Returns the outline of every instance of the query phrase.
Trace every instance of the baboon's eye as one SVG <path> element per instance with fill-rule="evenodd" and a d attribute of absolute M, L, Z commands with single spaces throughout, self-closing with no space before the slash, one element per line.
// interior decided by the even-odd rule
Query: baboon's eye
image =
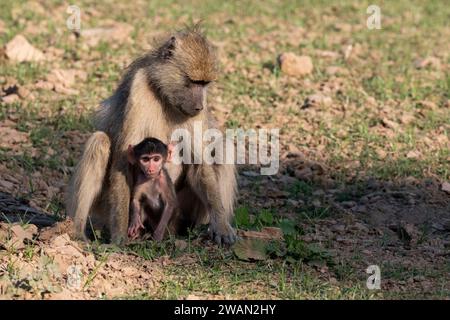
<path fill-rule="evenodd" d="M 212 81 L 198 80 L 191 80 L 191 83 L 197 85 L 206 86 Z"/>

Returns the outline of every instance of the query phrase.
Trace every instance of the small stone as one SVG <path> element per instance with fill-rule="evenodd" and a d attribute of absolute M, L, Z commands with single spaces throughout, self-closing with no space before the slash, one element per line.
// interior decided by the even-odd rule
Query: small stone
<path fill-rule="evenodd" d="M 317 93 L 309 96 L 306 98 L 302 107 L 303 109 L 306 108 L 318 106 L 329 106 L 331 105 L 333 101 L 332 101 L 331 97 L 325 96 L 325 95 L 321 93 Z"/>
<path fill-rule="evenodd" d="M 320 200 L 316 199 L 312 201 L 312 205 L 317 208 L 320 208 L 321 206 L 321 204 Z"/>
<path fill-rule="evenodd" d="M 410 151 L 409 151 L 406 156 L 409 159 L 417 159 L 421 157 L 421 153 L 417 151 L 412 151 L 414 150 Z"/>
<path fill-rule="evenodd" d="M 326 74 L 331 76 L 334 75 L 344 75 L 348 74 L 348 70 L 341 67 L 335 66 L 330 66 L 326 68 L 325 71 Z"/>
<path fill-rule="evenodd" d="M 313 70 L 313 66 L 312 59 L 308 56 L 297 56 L 296 54 L 289 52 L 281 54 L 278 58 L 278 61 L 282 72 L 290 76 L 302 76 L 310 74 Z"/>
<path fill-rule="evenodd" d="M 176 240 L 175 242 L 175 246 L 178 250 L 183 251 L 187 248 L 188 245 L 186 241 L 182 240 Z"/>
<path fill-rule="evenodd" d="M 324 196 L 325 194 L 324 190 L 320 189 L 316 190 L 311 194 L 314 196 Z"/>
<path fill-rule="evenodd" d="M 240 173 L 242 174 L 241 175 L 248 177 L 256 177 L 261 175 L 256 172 L 252 171 L 244 171 Z"/>
<path fill-rule="evenodd" d="M 450 231 L 450 220 L 445 220 L 442 225 L 445 230 Z"/>
<path fill-rule="evenodd" d="M 356 222 L 353 226 L 354 229 L 359 231 L 367 233 L 369 232 L 369 228 L 368 228 L 363 224 L 359 222 Z"/>
<path fill-rule="evenodd" d="M 296 178 L 300 179 L 301 180 L 308 180 L 312 178 L 313 174 L 312 170 L 308 167 L 305 167 L 305 168 L 298 170 L 300 169 L 296 169 L 294 173 Z"/>
<path fill-rule="evenodd" d="M 446 182 L 443 182 L 441 186 L 441 190 L 447 193 L 448 194 L 450 194 L 450 183 Z"/>
<path fill-rule="evenodd" d="M 31 45 L 24 36 L 20 35 L 16 35 L 12 40 L 7 43 L 5 52 L 8 59 L 13 60 L 18 62 L 29 61 L 40 61 L 45 59 L 44 55 L 42 52 Z"/>
<path fill-rule="evenodd" d="M 6 104 L 10 104 L 21 101 L 20 100 L 20 97 L 16 94 L 12 94 L 2 97 L 2 102 L 4 102 Z"/>
<path fill-rule="evenodd" d="M 444 105 L 444 107 L 449 108 L 450 108 L 450 99 L 448 99 Z"/>
<path fill-rule="evenodd" d="M 439 59 L 435 57 L 427 57 L 425 58 L 416 60 L 414 64 L 417 69 L 421 69 L 425 68 L 429 66 L 435 69 L 440 69 L 441 65 L 441 63 Z"/>
<path fill-rule="evenodd" d="M 330 229 L 334 232 L 336 232 L 341 233 L 345 231 L 345 225 L 341 224 L 335 224 L 337 225 L 333 225 Z"/>
<path fill-rule="evenodd" d="M 4 180 L 0 180 L 0 187 L 5 190 L 9 191 L 13 189 L 14 188 L 14 184 L 8 181 Z"/>
<path fill-rule="evenodd" d="M 354 201 L 344 201 L 342 202 L 341 203 L 341 204 L 343 207 L 348 209 L 351 208 L 355 207 L 358 204 Z"/>

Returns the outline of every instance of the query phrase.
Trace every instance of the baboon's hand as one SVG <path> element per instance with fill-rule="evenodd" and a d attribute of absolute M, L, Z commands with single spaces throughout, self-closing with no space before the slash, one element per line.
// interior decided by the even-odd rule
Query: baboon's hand
<path fill-rule="evenodd" d="M 132 221 L 128 229 L 128 237 L 132 240 L 133 240 L 139 237 L 141 232 L 144 228 L 144 226 L 139 218 L 134 218 L 136 219 L 132 219 Z"/>
<path fill-rule="evenodd" d="M 237 239 L 237 236 L 235 231 L 231 225 L 230 226 L 229 222 L 214 223 L 212 221 L 209 227 L 209 234 L 212 240 L 213 240 L 219 245 L 230 245 L 234 243 Z"/>
<path fill-rule="evenodd" d="M 157 229 L 154 233 L 153 237 L 155 241 L 162 241 L 164 234 L 164 230 L 159 230 Z"/>

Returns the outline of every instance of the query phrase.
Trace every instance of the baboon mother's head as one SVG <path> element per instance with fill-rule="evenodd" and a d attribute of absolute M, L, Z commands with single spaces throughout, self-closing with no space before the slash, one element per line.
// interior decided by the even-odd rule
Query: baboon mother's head
<path fill-rule="evenodd" d="M 155 49 L 154 54 L 157 61 L 150 72 L 150 76 L 152 83 L 157 89 L 164 101 L 172 107 L 177 109 L 187 116 L 194 116 L 201 112 L 206 106 L 208 86 L 212 82 L 216 80 L 218 71 L 217 68 L 217 59 L 215 50 L 198 27 L 193 27 L 178 32 L 163 40 Z"/>

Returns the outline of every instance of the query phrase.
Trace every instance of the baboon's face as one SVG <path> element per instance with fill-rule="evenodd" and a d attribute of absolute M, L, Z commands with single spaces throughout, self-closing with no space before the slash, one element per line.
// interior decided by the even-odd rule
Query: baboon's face
<path fill-rule="evenodd" d="M 153 68 L 151 74 L 155 77 L 156 83 L 160 93 L 172 107 L 189 116 L 194 116 L 198 114 L 206 108 L 208 85 L 217 78 L 217 60 L 214 49 L 204 36 L 196 32 L 190 32 L 177 35 L 171 38 L 160 47 L 158 51 L 160 62 L 156 68 Z"/>

